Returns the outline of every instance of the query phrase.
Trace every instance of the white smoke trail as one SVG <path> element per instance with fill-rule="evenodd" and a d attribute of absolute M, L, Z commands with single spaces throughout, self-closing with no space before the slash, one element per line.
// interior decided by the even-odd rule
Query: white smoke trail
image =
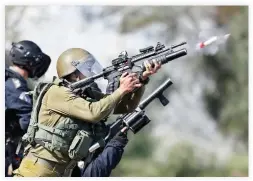
<path fill-rule="evenodd" d="M 192 36 L 191 35 L 189 39 L 188 37 L 189 53 L 195 55 L 196 55 L 196 53 L 204 54 L 205 55 L 214 55 L 223 50 L 230 36 L 230 34 L 228 34 L 222 29 L 211 29 L 205 30 L 205 29 L 198 32 L 197 31 L 196 35 Z"/>

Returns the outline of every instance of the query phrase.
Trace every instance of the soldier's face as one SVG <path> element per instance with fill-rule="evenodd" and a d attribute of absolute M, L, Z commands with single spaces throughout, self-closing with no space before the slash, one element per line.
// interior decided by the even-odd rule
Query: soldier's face
<path fill-rule="evenodd" d="M 85 76 L 81 73 L 79 73 L 78 79 L 81 80 L 86 78 L 86 76 Z"/>
<path fill-rule="evenodd" d="M 70 78 L 69 81 L 74 82 L 76 82 L 85 78 L 86 78 L 82 73 L 77 71 L 78 72 L 76 72 L 70 75 L 72 76 Z"/>

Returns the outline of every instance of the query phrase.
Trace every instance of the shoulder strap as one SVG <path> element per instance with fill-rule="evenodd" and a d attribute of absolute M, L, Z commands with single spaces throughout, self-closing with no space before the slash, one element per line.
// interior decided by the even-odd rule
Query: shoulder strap
<path fill-rule="evenodd" d="M 45 94 L 53 84 L 54 83 L 40 83 L 35 87 L 33 95 L 34 106 L 33 104 L 33 109 L 29 125 L 27 133 L 24 138 L 27 139 L 28 142 L 32 144 L 34 144 L 34 142 L 35 134 L 38 128 L 38 116 L 42 101 L 43 98 Z"/>

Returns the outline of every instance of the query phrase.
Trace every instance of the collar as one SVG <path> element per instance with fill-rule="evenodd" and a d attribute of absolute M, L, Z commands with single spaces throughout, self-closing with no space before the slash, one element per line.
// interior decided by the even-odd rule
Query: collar
<path fill-rule="evenodd" d="M 9 78 L 17 78 L 18 79 L 23 83 L 27 84 L 27 81 L 23 78 L 25 77 L 23 77 L 18 73 L 14 71 L 9 68 L 5 68 L 5 80 L 7 80 Z"/>

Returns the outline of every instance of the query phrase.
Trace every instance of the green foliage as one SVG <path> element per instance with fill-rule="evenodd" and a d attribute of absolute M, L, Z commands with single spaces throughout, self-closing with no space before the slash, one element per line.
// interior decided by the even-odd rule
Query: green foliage
<path fill-rule="evenodd" d="M 175 145 L 168 153 L 168 154 L 163 156 L 163 161 L 157 161 L 151 156 L 148 158 L 136 158 L 124 157 L 120 163 L 114 171 L 113 170 L 112 176 L 136 177 L 136 176 L 161 177 L 216 177 L 239 176 L 248 176 L 248 155 L 239 155 L 235 154 L 230 158 L 223 164 L 220 164 L 214 154 L 211 154 L 205 151 L 196 148 L 188 142 L 182 142 Z"/>
<path fill-rule="evenodd" d="M 151 129 L 146 129 L 146 126 L 145 129 L 141 131 L 138 135 L 134 135 L 129 138 L 131 141 L 128 146 L 127 150 L 125 154 L 125 157 L 138 158 L 143 158 L 143 159 L 147 158 L 153 153 L 155 144 L 154 138 L 151 137 L 149 132 L 150 130 Z"/>
<path fill-rule="evenodd" d="M 226 165 L 227 169 L 228 169 L 228 173 L 229 175 L 238 176 L 248 176 L 248 161 L 249 163 L 248 159 L 248 155 L 235 155 L 233 156 L 232 156 Z"/>
<path fill-rule="evenodd" d="M 192 145 L 182 143 L 175 146 L 171 149 L 168 155 L 168 160 L 167 164 L 163 167 L 162 172 L 163 175 L 168 176 L 193 176 L 197 174 L 198 174 L 198 165 L 197 165 L 194 153 L 193 147 L 190 146 Z"/>

